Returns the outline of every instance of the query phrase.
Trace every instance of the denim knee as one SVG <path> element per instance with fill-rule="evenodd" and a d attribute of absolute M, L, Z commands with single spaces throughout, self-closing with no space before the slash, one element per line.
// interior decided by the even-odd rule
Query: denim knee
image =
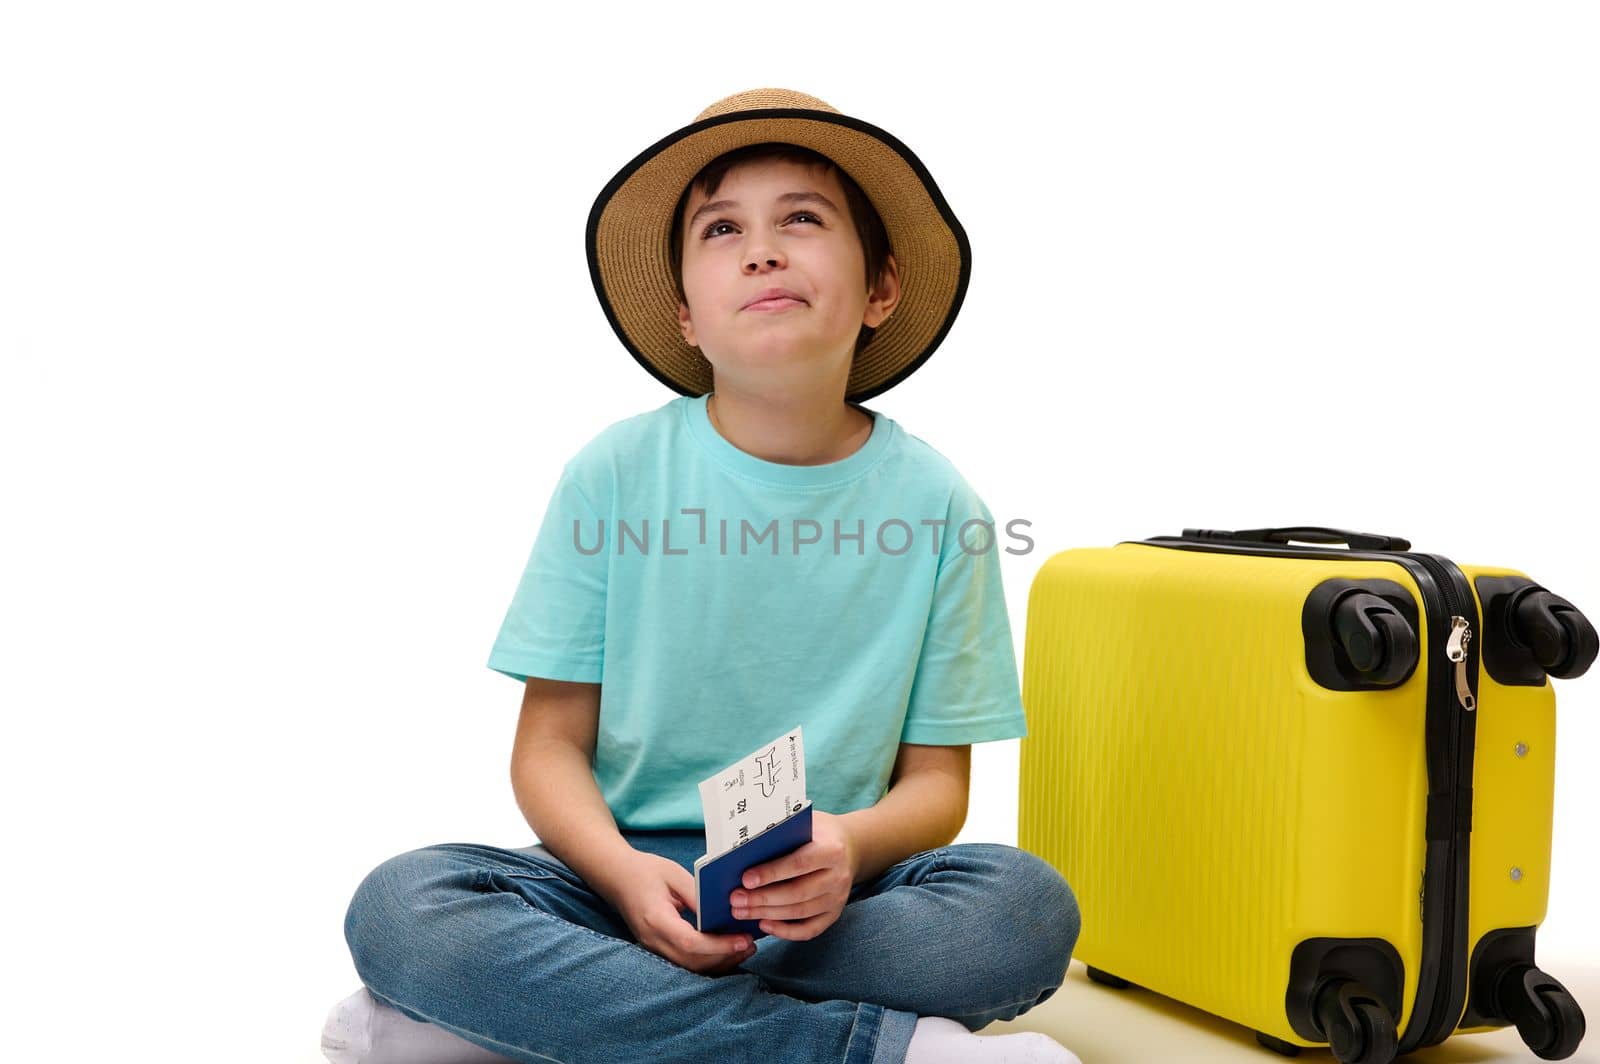
<path fill-rule="evenodd" d="M 992 867 L 991 881 L 997 893 L 991 910 L 997 922 L 997 939 L 1010 943 L 1020 968 L 1044 991 L 1041 1002 L 1063 982 L 1081 927 L 1081 917 L 1076 898 L 1065 878 L 1048 861 L 1020 848 L 999 844 L 971 844 L 973 855 Z"/>
<path fill-rule="evenodd" d="M 409 963 L 415 963 L 419 933 L 418 911 L 422 893 L 437 886 L 439 874 L 444 868 L 440 853 L 432 846 L 390 857 L 371 870 L 358 885 L 347 908 L 344 923 L 345 938 L 358 974 L 367 986 L 383 990 L 393 986 L 392 978 Z"/>
<path fill-rule="evenodd" d="M 1000 844 L 956 844 L 943 851 L 944 868 L 964 872 L 975 891 L 966 914 L 973 940 L 982 944 L 990 962 L 969 967 L 964 978 L 947 985 L 948 999 L 934 1011 L 977 1031 L 995 1021 L 1010 1020 L 1050 998 L 1063 983 L 1081 926 L 1076 898 L 1063 877 L 1049 863 L 1017 847 Z"/>

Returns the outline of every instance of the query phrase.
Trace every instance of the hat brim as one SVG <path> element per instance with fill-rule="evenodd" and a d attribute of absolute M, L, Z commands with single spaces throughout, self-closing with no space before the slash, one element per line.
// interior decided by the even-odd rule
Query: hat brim
<path fill-rule="evenodd" d="M 711 364 L 680 333 L 670 251 L 672 212 L 689 181 L 711 160 L 738 147 L 768 141 L 798 144 L 826 155 L 854 179 L 882 217 L 897 264 L 901 289 L 900 302 L 853 361 L 844 398 L 856 403 L 885 392 L 919 368 L 941 344 L 960 310 L 970 277 L 971 255 L 968 237 L 925 166 L 903 143 L 881 128 L 846 115 L 804 108 L 764 108 L 738 111 L 697 121 L 665 136 L 633 158 L 605 186 L 592 205 L 586 228 L 586 252 L 593 286 L 614 332 L 640 365 L 669 388 L 683 395 L 700 395 L 712 390 Z"/>

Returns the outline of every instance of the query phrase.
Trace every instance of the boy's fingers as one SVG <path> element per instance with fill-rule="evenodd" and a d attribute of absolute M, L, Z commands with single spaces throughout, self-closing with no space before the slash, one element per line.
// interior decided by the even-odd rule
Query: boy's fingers
<path fill-rule="evenodd" d="M 741 885 L 747 889 L 782 880 L 790 879 L 815 870 L 821 867 L 815 859 L 816 847 L 808 842 L 789 854 L 770 862 L 754 866 L 746 871 L 741 880 Z"/>
<path fill-rule="evenodd" d="M 693 875 L 678 865 L 668 862 L 668 867 L 664 867 L 664 875 L 668 886 L 677 900 L 683 903 L 686 908 L 696 911 L 696 889 Z"/>
<path fill-rule="evenodd" d="M 759 922 L 763 931 L 775 938 L 782 939 L 789 939 L 793 937 L 790 924 L 782 920 L 777 919 L 769 920 L 764 919 Z"/>
<path fill-rule="evenodd" d="M 781 920 L 792 921 L 811 917 L 828 911 L 829 905 L 826 899 L 815 898 L 789 904 L 779 905 L 757 906 L 749 908 L 747 918 L 761 920 Z"/>
<path fill-rule="evenodd" d="M 825 878 L 821 872 L 812 872 L 771 885 L 758 891 L 736 890 L 729 896 L 730 905 L 753 909 L 776 905 L 790 905 L 809 901 L 826 896 L 831 892 Z M 738 896 L 741 892 L 744 896 L 741 902 Z"/>
<path fill-rule="evenodd" d="M 736 954 L 730 955 L 727 959 L 704 970 L 704 974 L 719 975 L 725 975 L 735 970 L 756 952 L 752 949 Z"/>
<path fill-rule="evenodd" d="M 679 926 L 673 928 L 669 935 L 671 943 L 686 955 L 703 956 L 714 956 L 735 953 L 740 943 L 745 941 L 745 937 L 738 934 L 717 934 L 700 932 L 687 922 L 680 918 L 677 922 Z"/>
<path fill-rule="evenodd" d="M 803 920 L 787 920 L 778 919 L 761 921 L 762 928 L 775 937 L 790 940 L 806 940 L 814 937 L 831 924 L 832 914 L 823 913 Z"/>

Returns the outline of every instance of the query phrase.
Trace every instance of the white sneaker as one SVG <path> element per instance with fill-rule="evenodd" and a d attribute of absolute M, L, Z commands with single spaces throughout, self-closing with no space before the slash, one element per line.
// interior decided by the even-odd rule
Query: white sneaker
<path fill-rule="evenodd" d="M 321 1036 L 321 1050 L 330 1064 L 517 1064 L 507 1058 L 468 1041 L 437 1025 L 414 1020 L 376 998 L 364 986 L 329 1010 Z"/>

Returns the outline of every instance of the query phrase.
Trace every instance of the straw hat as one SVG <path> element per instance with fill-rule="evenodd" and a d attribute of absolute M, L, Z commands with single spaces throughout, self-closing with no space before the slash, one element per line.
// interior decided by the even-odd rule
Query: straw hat
<path fill-rule="evenodd" d="M 593 285 L 614 331 L 637 361 L 656 378 L 680 394 L 699 395 L 712 391 L 711 363 L 685 341 L 679 329 L 669 241 L 673 210 L 689 181 L 713 158 L 744 145 L 772 141 L 802 145 L 829 157 L 855 181 L 880 214 L 899 270 L 901 301 L 853 360 L 845 398 L 857 403 L 893 387 L 921 365 L 942 342 L 962 304 L 970 272 L 970 249 L 966 234 L 922 162 L 899 140 L 881 128 L 841 113 L 817 97 L 782 88 L 757 88 L 725 97 L 703 110 L 692 123 L 672 132 L 634 157 L 606 185 L 592 206 L 586 229 L 586 250 Z"/>

